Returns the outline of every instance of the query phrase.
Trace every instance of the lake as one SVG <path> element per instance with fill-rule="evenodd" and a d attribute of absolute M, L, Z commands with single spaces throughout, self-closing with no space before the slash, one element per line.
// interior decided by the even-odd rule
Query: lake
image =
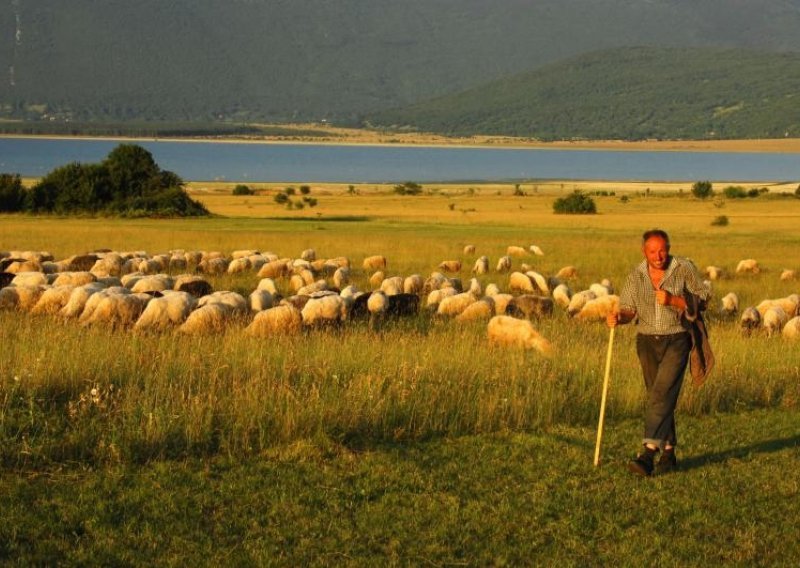
<path fill-rule="evenodd" d="M 372 183 L 413 181 L 420 182 L 467 182 L 545 180 L 684 181 L 800 181 L 800 155 L 784 153 L 758 153 L 536 149 L 465 147 L 415 147 L 389 146 L 165 141 L 148 140 L 136 142 L 150 151 L 161 168 L 173 171 L 188 181 L 311 182 Z M 42 176 L 57 167 L 72 162 L 100 162 L 121 141 L 109 140 L 24 138 L 0 138 L 0 173 L 16 173 L 28 177 Z"/>

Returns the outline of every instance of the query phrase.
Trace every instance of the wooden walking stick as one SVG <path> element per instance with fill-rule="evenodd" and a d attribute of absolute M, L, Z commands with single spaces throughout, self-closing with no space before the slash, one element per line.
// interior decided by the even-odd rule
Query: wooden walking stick
<path fill-rule="evenodd" d="M 610 370 L 613 344 L 615 331 L 615 327 L 610 327 L 610 333 L 607 354 L 605 368 L 605 373 L 602 391 L 600 412 L 594 458 L 594 466 L 599 466 L 600 450 L 603 428 L 604 418 L 610 374 Z"/>

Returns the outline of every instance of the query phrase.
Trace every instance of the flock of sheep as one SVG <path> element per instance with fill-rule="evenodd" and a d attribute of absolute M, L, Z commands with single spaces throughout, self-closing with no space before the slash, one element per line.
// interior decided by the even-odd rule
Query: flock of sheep
<path fill-rule="evenodd" d="M 305 328 L 337 326 L 347 321 L 367 320 L 373 330 L 389 319 L 425 313 L 460 323 L 485 321 L 490 342 L 517 345 L 547 354 L 553 350 L 550 342 L 539 334 L 531 321 L 550 316 L 557 307 L 578 321 L 601 321 L 618 307 L 619 299 L 608 279 L 573 293 L 568 284 L 579 276 L 575 267 L 567 266 L 547 277 L 524 262 L 526 256 L 545 254 L 537 245 L 526 248 L 511 245 L 493 266 L 485 255 L 474 260 L 471 279 L 465 285 L 459 276 L 463 268 L 461 260 L 445 260 L 426 278 L 420 274 L 387 276 L 388 262 L 382 254 L 365 258 L 356 269 L 346 257 L 320 259 L 313 249 L 304 250 L 298 258 L 280 257 L 273 253 L 250 250 L 235 251 L 229 256 L 218 252 L 180 251 L 151 255 L 141 252 L 98 251 L 55 261 L 52 255 L 41 251 L 0 252 L 0 308 L 77 320 L 82 325 L 106 324 L 159 331 L 174 329 L 187 335 L 221 331 L 233 321 L 246 321 L 246 333 L 257 337 L 297 332 Z M 749 333 L 758 328 L 792 338 L 800 337 L 800 296 L 793 294 L 784 298 L 769 299 L 740 311 L 741 327 Z M 254 289 L 246 296 L 234 291 L 214 291 L 208 277 L 228 274 L 253 274 Z M 720 313 L 728 317 L 739 313 L 739 300 L 733 292 L 720 299 Z M 709 286 L 724 275 L 719 267 L 708 266 L 705 271 Z M 756 260 L 742 260 L 735 272 L 759 272 Z M 493 282 L 482 287 L 478 276 L 494 275 L 503 280 L 503 288 Z M 476 247 L 467 244 L 463 252 L 465 257 L 476 257 Z M 366 281 L 368 290 L 360 290 L 353 280 Z M 794 273 L 785 270 L 781 279 L 794 279 Z"/>

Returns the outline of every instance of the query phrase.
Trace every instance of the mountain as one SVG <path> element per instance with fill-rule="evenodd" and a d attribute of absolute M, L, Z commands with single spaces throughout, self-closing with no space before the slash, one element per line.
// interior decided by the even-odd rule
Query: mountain
<path fill-rule="evenodd" d="M 501 80 L 454 95 L 446 96 L 404 108 L 372 114 L 367 119 L 374 126 L 411 127 L 418 130 L 455 135 L 490 134 L 553 139 L 752 138 L 800 137 L 800 54 L 781 54 L 736 50 L 659 48 L 623 48 L 584 55 L 528 73 Z"/>
<path fill-rule="evenodd" d="M 800 52 L 800 0 L 421 0 L 69 0 L 0 0 L 0 117 L 55 120 L 282 121 L 328 120 L 353 124 L 366 114 L 457 92 L 589 52 L 625 46 L 718 47 Z"/>

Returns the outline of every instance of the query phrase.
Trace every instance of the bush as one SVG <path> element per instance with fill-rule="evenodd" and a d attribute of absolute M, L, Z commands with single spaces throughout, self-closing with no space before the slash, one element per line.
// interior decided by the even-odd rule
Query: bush
<path fill-rule="evenodd" d="M 274 201 L 279 204 L 285 204 L 289 201 L 289 197 L 284 193 L 277 193 L 274 197 Z"/>
<path fill-rule="evenodd" d="M 310 186 L 306 185 L 302 185 L 299 189 L 301 194 L 303 195 L 307 195 L 309 194 L 311 190 Z"/>
<path fill-rule="evenodd" d="M 553 205 L 554 214 L 596 214 L 596 205 L 593 199 L 589 196 L 584 194 L 581 191 L 577 190 L 570 195 L 566 197 L 556 199 Z"/>
<path fill-rule="evenodd" d="M 739 186 L 728 186 L 723 189 L 723 194 L 726 198 L 733 199 L 744 198 L 749 194 L 743 187 Z"/>
<path fill-rule="evenodd" d="M 705 200 L 713 195 L 713 187 L 710 181 L 699 181 L 692 185 L 691 191 L 694 196 L 699 199 Z"/>
<path fill-rule="evenodd" d="M 302 200 L 310 207 L 312 208 L 316 206 L 318 202 L 316 198 L 308 197 L 309 196 L 304 196 Z"/>
<path fill-rule="evenodd" d="M 234 187 L 232 194 L 235 195 L 254 195 L 255 191 L 248 186 L 243 184 L 239 184 Z"/>
<path fill-rule="evenodd" d="M 726 226 L 729 224 L 729 220 L 727 216 L 723 215 L 716 217 L 711 223 L 712 226 Z"/>
<path fill-rule="evenodd" d="M 394 187 L 394 193 L 401 195 L 419 195 L 422 191 L 422 186 L 414 182 L 409 181 L 402 184 L 399 184 Z"/>
<path fill-rule="evenodd" d="M 795 196 L 800 198 L 800 185 L 798 185 L 798 186 L 794 192 L 794 194 Z"/>
<path fill-rule="evenodd" d="M 284 191 L 285 195 L 290 196 L 292 196 L 296 194 L 294 187 L 289 186 L 291 187 L 286 187 Z"/>
<path fill-rule="evenodd" d="M 17 212 L 22 210 L 25 195 L 25 191 L 22 185 L 21 179 L 18 174 L 0 174 L 0 212 Z"/>

